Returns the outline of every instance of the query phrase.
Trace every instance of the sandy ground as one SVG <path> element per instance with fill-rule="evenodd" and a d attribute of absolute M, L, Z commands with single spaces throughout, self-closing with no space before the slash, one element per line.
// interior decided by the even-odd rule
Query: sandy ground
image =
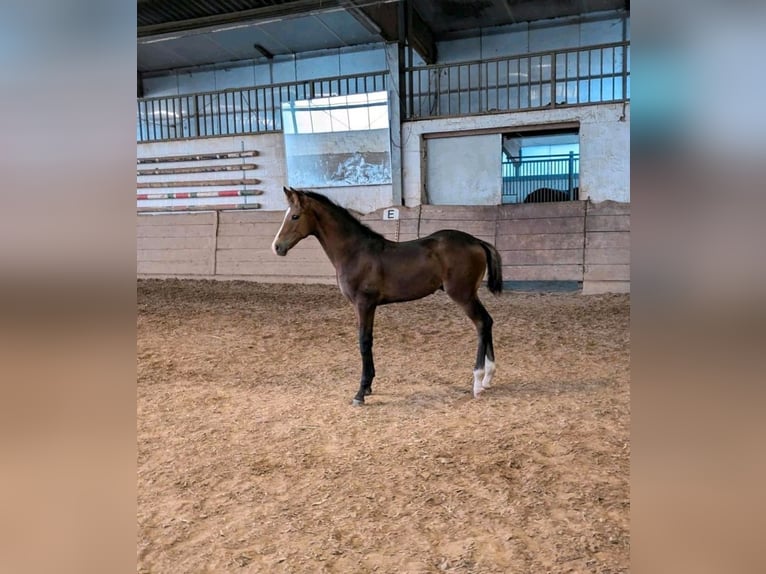
<path fill-rule="evenodd" d="M 138 283 L 138 572 L 386 572 L 536 573 L 555 572 L 629 572 L 629 297 L 624 295 L 584 296 L 573 294 L 480 294 L 495 321 L 495 344 L 498 368 L 493 387 L 476 400 L 471 395 L 475 335 L 471 323 L 442 292 L 420 301 L 378 308 L 375 327 L 376 393 L 360 408 L 349 405 L 358 385 L 360 366 L 353 312 L 336 287 L 166 280 Z"/>

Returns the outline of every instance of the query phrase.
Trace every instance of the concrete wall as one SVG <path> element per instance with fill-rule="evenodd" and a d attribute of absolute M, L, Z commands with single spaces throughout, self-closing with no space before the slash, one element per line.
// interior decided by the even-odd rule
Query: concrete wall
<path fill-rule="evenodd" d="M 442 118 L 408 122 L 402 124 L 403 160 L 403 193 L 405 204 L 409 206 L 419 205 L 425 196 L 427 169 L 426 137 L 430 134 L 441 134 L 453 137 L 461 132 L 468 134 L 476 130 L 486 130 L 498 133 L 532 128 L 539 129 L 561 125 L 580 125 L 580 198 L 598 202 L 608 200 L 630 202 L 630 106 L 619 104 L 601 104 L 590 106 L 448 118 Z M 498 141 L 497 149 L 498 175 L 499 171 L 500 145 Z"/>
<path fill-rule="evenodd" d="M 400 208 L 400 220 L 382 221 L 382 209 L 363 216 L 362 220 L 391 240 L 402 241 L 418 238 L 444 228 L 460 229 L 496 245 L 503 259 L 503 278 L 508 281 L 583 281 L 583 293 L 629 291 L 629 204 L 610 202 L 595 204 L 579 201 L 561 203 L 465 207 L 425 205 L 413 208 Z M 282 220 L 282 214 L 274 211 L 240 211 L 191 214 L 139 215 L 137 228 L 138 272 L 139 277 L 173 277 L 239 279 L 267 282 L 335 283 L 335 271 L 316 240 L 312 238 L 305 239 L 284 258 L 276 257 L 269 248 Z"/>

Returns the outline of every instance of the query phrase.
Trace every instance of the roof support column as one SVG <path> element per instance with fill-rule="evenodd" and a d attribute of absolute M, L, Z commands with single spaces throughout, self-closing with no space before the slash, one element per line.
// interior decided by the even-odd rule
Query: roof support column
<path fill-rule="evenodd" d="M 403 205 L 402 183 L 403 179 L 402 148 L 402 113 L 405 102 L 403 54 L 404 50 L 401 43 L 385 43 L 385 56 L 388 75 L 387 87 L 388 97 L 388 111 L 391 160 L 392 192 L 392 205 Z"/>

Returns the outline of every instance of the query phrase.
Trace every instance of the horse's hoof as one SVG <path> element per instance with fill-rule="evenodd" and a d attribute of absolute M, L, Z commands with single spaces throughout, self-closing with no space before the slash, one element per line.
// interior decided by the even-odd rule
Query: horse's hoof
<path fill-rule="evenodd" d="M 365 396 L 373 395 L 372 394 L 372 389 L 370 388 L 366 388 L 365 391 Z"/>
<path fill-rule="evenodd" d="M 352 402 L 352 405 L 355 406 L 364 406 L 364 400 L 362 400 L 354 398 Z"/>

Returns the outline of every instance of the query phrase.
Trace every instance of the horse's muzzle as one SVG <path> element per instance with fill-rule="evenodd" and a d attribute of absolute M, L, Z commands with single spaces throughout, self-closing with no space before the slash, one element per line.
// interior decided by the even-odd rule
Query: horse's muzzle
<path fill-rule="evenodd" d="M 274 244 L 274 251 L 276 255 L 281 256 L 285 256 L 287 253 L 287 248 L 283 245 L 276 244 L 275 246 Z"/>

